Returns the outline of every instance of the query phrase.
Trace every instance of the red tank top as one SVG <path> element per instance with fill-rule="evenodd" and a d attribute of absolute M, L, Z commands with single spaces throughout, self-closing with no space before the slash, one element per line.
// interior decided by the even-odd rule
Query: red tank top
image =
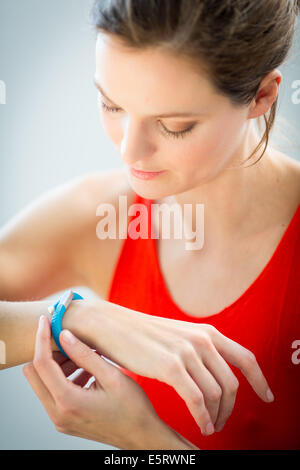
<path fill-rule="evenodd" d="M 160 381 L 137 375 L 122 368 L 120 369 L 135 380 L 147 394 L 159 417 L 177 432 L 201 449 L 300 449 L 300 203 L 273 254 L 254 282 L 233 303 L 214 315 L 206 317 L 196 318 L 181 310 L 172 299 L 165 282 L 160 268 L 155 238 L 151 235 L 151 204 L 156 201 L 143 198 L 136 194 L 133 203 L 146 204 L 148 221 L 148 238 L 133 239 L 130 235 L 130 227 L 136 217 L 140 218 L 142 214 L 137 210 L 134 216 L 129 217 L 127 231 L 111 283 L 107 300 L 142 313 L 189 322 L 211 324 L 227 337 L 239 343 L 253 352 L 276 398 L 272 403 L 263 402 L 254 391 L 245 377 L 237 367 L 229 365 L 240 383 L 233 410 L 222 431 L 204 437 L 182 398 L 177 393 L 174 388 Z"/>

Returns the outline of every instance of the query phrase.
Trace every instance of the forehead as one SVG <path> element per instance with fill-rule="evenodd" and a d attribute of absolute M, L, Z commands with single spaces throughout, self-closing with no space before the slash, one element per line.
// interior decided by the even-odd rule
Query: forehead
<path fill-rule="evenodd" d="M 96 44 L 96 69 L 95 78 L 101 85 L 113 102 L 117 104 L 125 103 L 127 95 L 138 100 L 143 100 L 143 104 L 151 104 L 153 100 L 168 100 L 173 97 L 177 104 L 187 107 L 193 107 L 196 100 L 204 105 L 217 97 L 209 81 L 201 70 L 195 70 L 188 61 L 165 50 L 156 48 L 137 50 L 128 49 L 117 39 L 110 35 L 99 33 Z"/>

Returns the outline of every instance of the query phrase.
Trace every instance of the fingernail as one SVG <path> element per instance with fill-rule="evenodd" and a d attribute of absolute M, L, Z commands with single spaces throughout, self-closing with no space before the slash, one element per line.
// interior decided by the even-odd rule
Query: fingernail
<path fill-rule="evenodd" d="M 270 400 L 270 402 L 274 400 L 274 396 L 270 389 L 268 389 L 266 393 L 266 395 L 269 402 Z"/>
<path fill-rule="evenodd" d="M 218 432 L 219 432 L 223 429 L 224 425 L 225 424 L 217 424 L 219 425 L 215 426 L 215 430 Z"/>
<path fill-rule="evenodd" d="M 208 423 L 206 427 L 206 431 L 207 435 L 210 435 L 214 433 L 214 427 L 212 423 L 210 423 L 212 422 Z"/>
<path fill-rule="evenodd" d="M 76 340 L 76 339 L 72 333 L 68 330 L 63 330 L 62 333 L 61 332 L 64 341 L 69 344 L 75 344 Z"/>
<path fill-rule="evenodd" d="M 38 327 L 41 328 L 44 324 L 45 316 L 43 315 L 41 315 L 39 319 L 39 322 Z"/>

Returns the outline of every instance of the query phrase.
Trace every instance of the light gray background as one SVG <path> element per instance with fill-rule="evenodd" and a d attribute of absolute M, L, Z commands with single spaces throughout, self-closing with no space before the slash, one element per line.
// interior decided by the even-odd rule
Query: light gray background
<path fill-rule="evenodd" d="M 7 85 L 6 104 L 0 106 L 0 226 L 45 191 L 74 177 L 90 172 L 122 167 L 122 163 L 113 145 L 101 127 L 96 100 L 96 90 L 92 83 L 95 67 L 95 35 L 87 22 L 92 0 L 0 0 L 0 79 Z M 0 449 L 115 449 L 110 446 L 58 433 L 22 373 L 22 366 L 0 371 Z M 283 75 L 283 81 L 280 88 L 279 111 L 271 142 L 292 157 L 300 161 L 300 104 L 293 104 L 292 95 L 295 91 L 292 87 L 293 82 L 300 79 L 300 31 L 298 25 L 294 46 L 289 59 L 280 69 Z M 94 296 L 93 292 L 79 286 L 76 290 L 84 296 Z"/>

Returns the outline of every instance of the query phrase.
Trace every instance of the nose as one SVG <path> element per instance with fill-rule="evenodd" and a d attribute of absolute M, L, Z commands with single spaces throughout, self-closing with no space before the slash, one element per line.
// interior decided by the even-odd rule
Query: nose
<path fill-rule="evenodd" d="M 130 166 L 134 166 L 136 162 L 141 161 L 148 158 L 152 155 L 154 151 L 154 147 L 149 140 L 146 129 L 144 125 L 129 119 L 125 121 L 124 128 L 123 137 L 121 143 L 120 150 L 121 156 L 123 161 Z"/>

